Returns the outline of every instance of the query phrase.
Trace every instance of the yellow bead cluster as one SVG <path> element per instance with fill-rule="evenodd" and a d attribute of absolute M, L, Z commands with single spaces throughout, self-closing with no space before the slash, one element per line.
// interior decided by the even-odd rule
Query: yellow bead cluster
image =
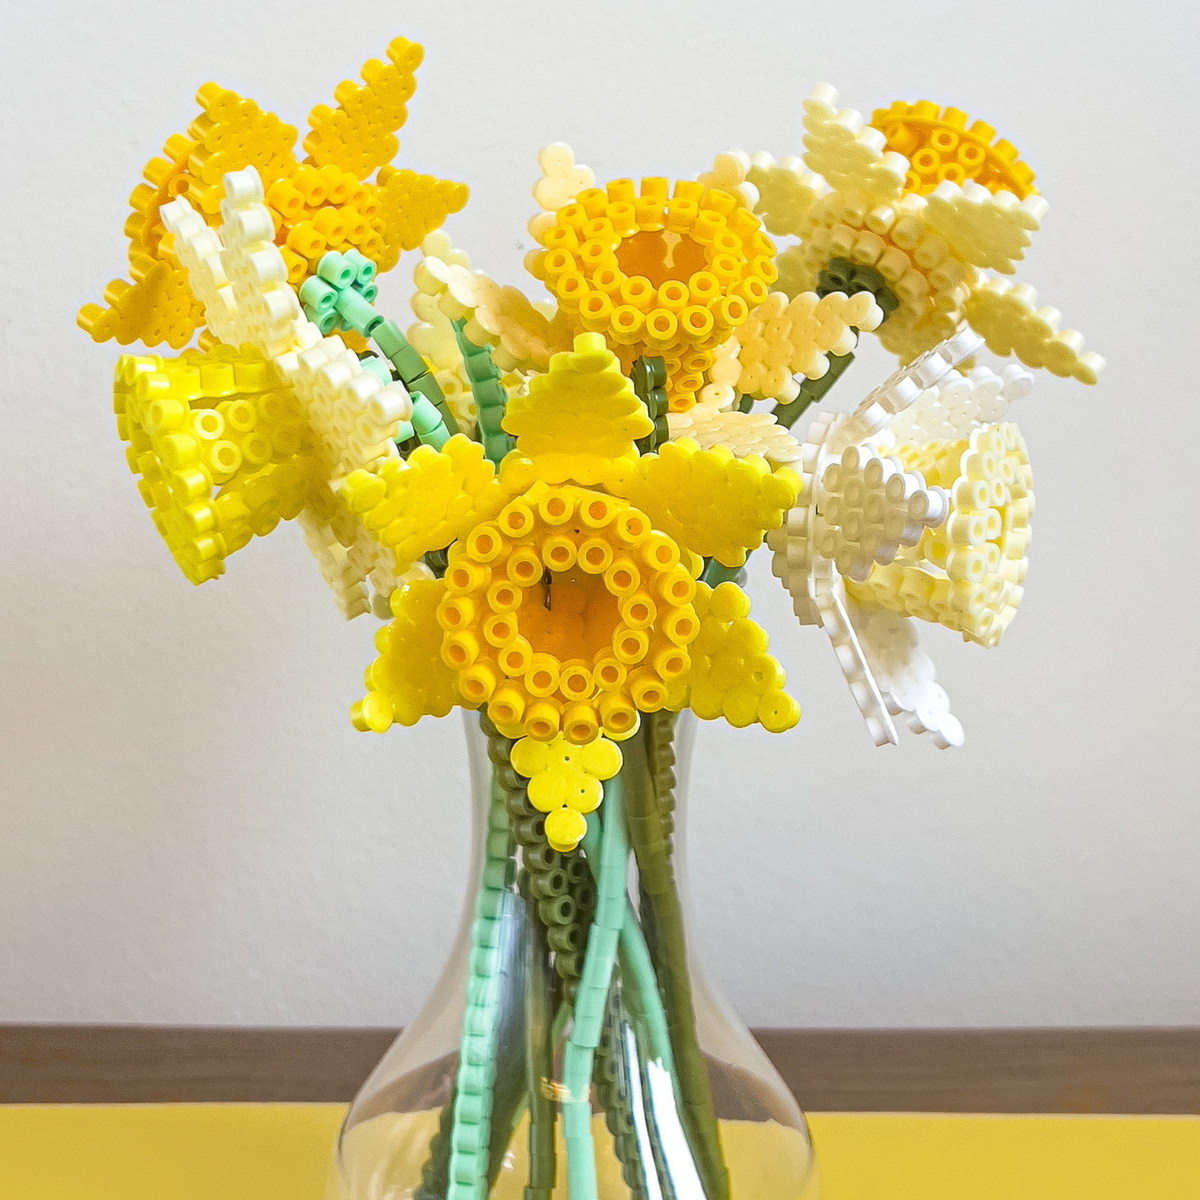
<path fill-rule="evenodd" d="M 896 452 L 910 471 L 919 471 L 929 482 L 945 489 L 951 498 L 950 516 L 937 530 L 927 530 L 913 554 L 898 557 L 891 565 L 873 567 L 864 584 L 847 583 L 847 590 L 856 598 L 960 631 L 965 639 L 987 646 L 998 644 L 1022 599 L 1033 509 L 1032 474 L 1024 441 L 1015 423 L 1001 423 L 975 430 L 967 440 L 902 446 Z"/>
<path fill-rule="evenodd" d="M 762 544 L 764 532 L 780 527 L 786 512 L 795 504 L 801 485 L 799 476 L 784 467 L 774 471 L 765 459 L 753 454 L 738 459 L 723 445 L 705 451 L 689 438 L 663 444 L 659 452 L 615 466 L 607 484 L 610 491 L 626 498 L 649 516 L 655 527 L 699 555 L 712 557 L 729 568 L 743 564 L 749 551 Z"/>
<path fill-rule="evenodd" d="M 697 588 L 692 574 L 681 562 L 679 547 L 667 536 L 652 529 L 650 518 L 631 505 L 597 491 L 571 486 L 551 486 L 539 481 L 451 547 L 445 576 L 446 594 L 438 609 L 443 659 L 457 674 L 459 691 L 469 707 L 487 704 L 489 716 L 507 736 L 527 736 L 547 742 L 561 733 L 573 744 L 588 744 L 602 730 L 611 737 L 626 737 L 637 727 L 638 711 L 655 711 L 665 704 L 668 684 L 688 669 L 687 647 L 699 629 L 691 602 Z"/>
<path fill-rule="evenodd" d="M 694 181 L 678 181 L 671 191 L 665 178 L 645 178 L 638 190 L 631 179 L 612 180 L 604 189 L 588 187 L 534 229 L 544 251 L 526 262 L 580 329 L 600 333 L 620 351 L 626 368 L 640 354 L 663 356 L 667 367 L 669 404 L 674 411 L 690 409 L 712 359 L 712 352 L 766 297 L 768 287 L 775 282 L 774 245 L 762 231 L 760 221 L 733 196 Z"/>
<path fill-rule="evenodd" d="M 435 612 L 445 592 L 444 583 L 431 579 L 419 579 L 403 583 L 392 592 L 390 604 L 394 620 L 377 631 L 375 641 L 379 656 L 366 671 L 364 679 L 368 694 L 351 708 L 351 720 L 359 731 L 385 732 L 394 722 L 410 727 L 424 715 L 443 717 L 457 704 L 464 704 L 455 685 L 455 675 L 439 657 L 437 639 L 430 636 L 430 629 L 436 629 Z"/>
<path fill-rule="evenodd" d="M 634 441 L 649 434 L 654 426 L 601 334 L 584 334 L 575 338 L 574 349 L 552 356 L 549 372 L 531 379 L 528 394 L 511 398 L 501 427 L 516 437 L 516 453 L 538 461 L 537 474 L 551 483 L 570 479 L 586 484 L 600 483 L 606 477 L 611 461 L 636 453 Z"/>
<path fill-rule="evenodd" d="M 736 728 L 758 723 L 771 732 L 782 732 L 796 725 L 800 715 L 799 705 L 783 689 L 787 678 L 777 660 L 768 653 L 768 634 L 750 618 L 751 600 L 737 585 L 726 581 L 713 589 L 698 583 L 694 606 L 700 622 L 700 632 L 690 648 L 691 669 L 673 685 L 666 707 L 676 710 L 689 706 L 698 718 L 709 720 L 723 717 Z"/>
<path fill-rule="evenodd" d="M 952 107 L 940 108 L 931 101 L 906 102 L 894 101 L 889 108 L 875 110 L 870 125 L 885 135 L 887 149 L 904 156 L 911 164 L 904 183 L 906 191 L 927 195 L 945 180 L 959 185 L 969 179 L 991 192 L 1007 190 L 1021 200 L 1035 191 L 1033 170 L 1019 159 L 1017 148 L 1005 139 L 996 140 L 996 130 L 979 119 L 969 124 L 967 113 Z"/>
<path fill-rule="evenodd" d="M 366 530 L 395 555 L 397 567 L 401 571 L 430 550 L 443 548 L 466 533 L 480 521 L 494 516 L 506 498 L 496 478 L 494 465 L 484 457 L 482 445 L 456 434 L 439 451 L 428 445 L 417 448 L 407 459 L 385 458 L 372 469 L 353 470 L 341 484 L 340 494 L 350 510 L 359 515 Z"/>
<path fill-rule="evenodd" d="M 300 163 L 294 153 L 297 131 L 250 100 L 210 82 L 196 93 L 202 111 L 183 134 L 173 135 L 144 169 L 144 180 L 129 197 L 133 211 L 126 223 L 132 281 L 114 280 L 104 292 L 105 306 L 90 303 L 80 310 L 78 322 L 96 340 L 184 346 L 204 318 L 193 302 L 160 216 L 161 206 L 183 194 L 212 227 L 219 225 L 223 175 L 252 166 L 259 172 L 290 282 L 297 286 L 312 273 L 325 251 L 354 247 L 385 271 L 394 265 L 401 249 L 410 249 L 467 201 L 466 186 L 385 166 L 398 150 L 394 134 L 406 118 L 405 103 L 416 86 L 411 73 L 422 57 L 420 48 L 399 37 L 388 46 L 389 65 L 373 60 L 363 68 L 365 88 L 346 81 L 336 90 L 337 107 L 317 106 L 308 117 L 312 130 L 303 144 L 310 157 Z M 379 167 L 375 182 L 366 180 Z"/>
<path fill-rule="evenodd" d="M 586 814 L 595 811 L 603 799 L 602 781 L 612 778 L 621 770 L 623 758 L 619 747 L 603 737 L 584 745 L 574 745 L 561 734 L 548 743 L 527 737 L 519 739 L 512 748 L 511 763 L 514 770 L 529 780 L 527 792 L 530 803 L 538 811 L 547 814 L 545 825 L 546 838 L 552 849 L 564 854 L 574 850 L 587 832 Z"/>
<path fill-rule="evenodd" d="M 114 380 L 114 403 L 120 435 L 128 443 L 127 458 L 132 472 L 141 476 L 138 488 L 175 560 L 193 584 L 222 574 L 225 559 L 254 537 L 268 534 L 281 519 L 293 519 L 320 483 L 307 426 L 292 393 L 280 387 L 274 368 L 253 350 L 220 346 L 209 352 L 191 351 L 176 359 L 125 355 L 119 359 Z"/>
<path fill-rule="evenodd" d="M 404 124 L 407 117 L 406 105 L 416 90 L 415 72 L 423 60 L 422 46 L 397 37 L 387 47 L 387 64 L 372 58 L 360 70 L 363 86 L 346 79 L 334 90 L 335 108 L 324 105 L 315 106 L 307 117 L 310 130 L 302 145 L 313 163 L 321 167 L 332 164 L 360 179 L 366 179 L 373 170 L 392 159 L 399 149 L 395 134 Z"/>

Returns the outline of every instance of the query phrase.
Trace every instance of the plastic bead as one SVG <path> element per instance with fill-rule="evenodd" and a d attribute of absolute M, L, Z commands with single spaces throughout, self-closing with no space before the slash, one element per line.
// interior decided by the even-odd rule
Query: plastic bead
<path fill-rule="evenodd" d="M 838 108 L 837 93 L 822 84 L 805 103 L 805 165 L 824 179 L 810 182 L 793 230 L 802 242 L 778 256 L 779 288 L 792 297 L 809 290 L 828 290 L 820 281 L 832 262 L 840 260 L 877 271 L 898 303 L 877 328 L 882 345 L 906 362 L 951 336 L 964 318 L 988 338 L 989 347 L 999 354 L 1017 353 L 1025 364 L 1093 383 L 1104 360 L 1082 349 L 1082 338 L 1072 331 L 1059 332 L 1057 312 L 1048 308 L 1034 315 L 1031 288 L 1012 288 L 981 273 L 985 269 L 1010 274 L 1044 217 L 1047 205 L 1032 186 L 1033 175 L 1006 141 L 993 141 L 995 131 L 980 121 L 968 126 L 965 113 L 922 102 L 877 110 L 870 126 L 852 109 Z M 744 162 L 747 176 L 753 158 L 733 155 L 730 162 Z"/>
<path fill-rule="evenodd" d="M 411 249 L 467 201 L 465 186 L 386 167 L 399 148 L 394 135 L 407 118 L 404 104 L 415 88 L 413 73 L 421 58 L 421 48 L 399 37 L 388 46 L 388 65 L 373 60 L 364 66 L 365 87 L 343 82 L 336 107 L 318 105 L 309 115 L 311 130 L 303 143 L 311 161 L 302 164 L 295 154 L 296 129 L 233 92 L 209 82 L 196 94 L 202 113 L 184 133 L 169 137 L 160 158 L 151 159 L 131 199 L 133 210 L 127 224 L 131 281 L 116 280 L 105 290 L 104 305 L 88 304 L 79 313 L 79 324 L 95 339 L 183 347 L 204 319 L 167 244 L 161 210 L 174 198 L 186 193 L 209 226 L 219 223 L 223 175 L 251 166 L 262 176 L 272 217 L 271 239 L 284 250 L 283 279 L 297 286 L 313 275 L 325 250 L 361 251 L 386 270 L 394 265 L 401 249 Z M 367 179 L 379 167 L 375 182 Z"/>
<path fill-rule="evenodd" d="M 609 487 L 647 513 L 656 526 L 703 557 L 715 557 L 728 566 L 741 566 L 748 552 L 761 544 L 764 532 L 777 527 L 795 502 L 800 486 L 799 478 L 786 469 L 773 472 L 764 459 L 752 455 L 738 459 L 723 446 L 701 451 L 696 443 L 686 439 L 665 444 L 657 455 L 644 456 L 613 476 Z"/>
<path fill-rule="evenodd" d="M 439 656 L 437 640 L 429 638 L 429 628 L 436 628 L 435 611 L 446 589 L 440 580 L 424 579 L 406 583 L 393 592 L 390 605 L 394 620 L 378 631 L 375 642 L 380 655 L 366 672 L 367 695 L 352 707 L 352 723 L 362 731 L 385 732 L 394 722 L 406 726 L 414 724 L 424 715 L 443 716 L 462 701 L 457 692 L 454 676 Z"/>
<path fill-rule="evenodd" d="M 576 338 L 573 350 L 553 357 L 548 374 L 534 378 L 527 394 L 510 400 L 502 427 L 516 438 L 516 451 L 537 462 L 537 474 L 553 483 L 571 479 L 588 484 L 600 482 L 609 461 L 635 453 L 634 441 L 649 434 L 654 427 L 638 398 L 599 334 L 584 334 Z"/>
<path fill-rule="evenodd" d="M 583 745 L 574 745 L 560 734 L 551 743 L 540 742 L 528 737 L 518 740 L 512 750 L 512 764 L 515 770 L 528 779 L 528 797 L 535 809 L 548 815 L 545 824 L 547 840 L 554 850 L 564 853 L 574 850 L 586 833 L 587 824 L 583 817 L 597 808 L 602 800 L 601 782 L 611 778 L 620 770 L 622 759 L 619 747 L 603 737 Z"/>
<path fill-rule="evenodd" d="M 713 589 L 698 583 L 695 603 L 701 629 L 691 648 L 691 669 L 672 684 L 667 706 L 676 711 L 686 705 L 702 720 L 723 717 L 738 728 L 758 722 L 771 732 L 781 732 L 797 724 L 800 713 L 798 704 L 782 690 L 786 678 L 777 660 L 765 653 L 768 640 L 765 631 L 748 617 L 751 602 L 738 586 L 728 581 Z"/>

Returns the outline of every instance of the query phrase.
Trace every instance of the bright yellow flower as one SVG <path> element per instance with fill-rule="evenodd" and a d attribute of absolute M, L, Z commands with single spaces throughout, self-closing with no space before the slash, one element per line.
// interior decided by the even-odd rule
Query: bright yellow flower
<path fill-rule="evenodd" d="M 387 166 L 399 148 L 394 134 L 404 124 L 423 52 L 420 46 L 398 37 L 387 48 L 387 63 L 372 59 L 362 66 L 363 85 L 344 80 L 335 91 L 336 106 L 318 105 L 309 113 L 303 160 L 295 154 L 296 130 L 252 101 L 209 82 L 196 95 L 202 111 L 183 134 L 173 135 L 144 169 L 144 180 L 129 197 L 133 211 L 126 223 L 131 281 L 114 280 L 104 292 L 105 305 L 89 304 L 79 311 L 79 324 L 96 340 L 184 347 L 205 319 L 200 305 L 194 300 L 159 213 L 163 205 L 184 194 L 214 229 L 219 224 L 224 175 L 253 166 L 261 177 L 289 282 L 298 287 L 313 271 L 325 251 L 354 247 L 384 271 L 394 266 L 401 249 L 411 249 L 467 202 L 466 186 Z"/>
<path fill-rule="evenodd" d="M 664 446 L 664 456 L 637 454 L 633 441 L 649 424 L 615 357 L 598 333 L 577 336 L 574 351 L 558 354 L 505 420 L 518 445 L 502 465 L 495 486 L 509 498 L 501 509 L 467 529 L 414 521 L 449 551 L 445 577 L 436 584 L 417 583 L 430 644 L 440 644 L 441 663 L 455 680 L 460 705 L 483 707 L 505 736 L 586 746 L 602 735 L 620 740 L 637 729 L 638 713 L 685 706 L 692 685 L 707 699 L 704 715 L 783 728 L 795 723 L 799 710 L 782 693 L 783 672 L 766 651 L 766 634 L 746 618 L 749 602 L 732 583 L 718 589 L 728 607 L 731 592 L 740 597 L 733 636 L 694 663 L 688 647 L 703 631 L 695 601 L 704 553 L 735 564 L 780 521 L 797 496 L 798 481 L 789 473 L 774 473 L 761 458 L 734 459 L 727 451 L 703 452 L 690 442 Z M 409 675 L 395 660 L 392 641 L 368 676 L 369 695 L 355 712 L 359 726 L 380 730 L 416 711 L 427 665 Z M 405 473 L 386 462 L 378 474 L 363 469 L 347 480 L 342 494 L 370 527 L 382 524 L 361 498 L 386 506 L 384 476 Z M 474 447 L 457 437 L 424 459 L 462 456 Z M 433 623 L 424 597 L 432 586 L 441 589 Z M 416 609 L 404 598 L 398 601 L 405 622 L 420 619 Z M 478 505 L 478 493 L 464 496 L 464 513 Z M 700 585 L 704 605 L 710 590 Z"/>
<path fill-rule="evenodd" d="M 773 243 L 762 231 L 760 221 L 733 196 L 694 181 L 677 181 L 672 188 L 666 178 L 645 178 L 637 188 L 631 179 L 612 180 L 605 188 L 586 188 L 553 212 L 553 220 L 536 224 L 534 232 L 545 251 L 528 257 L 527 266 L 556 299 L 570 330 L 600 332 L 617 349 L 626 370 L 639 355 L 651 354 L 663 357 L 667 367 L 669 403 L 673 412 L 690 409 L 712 362 L 712 352 L 764 301 L 777 276 Z"/>

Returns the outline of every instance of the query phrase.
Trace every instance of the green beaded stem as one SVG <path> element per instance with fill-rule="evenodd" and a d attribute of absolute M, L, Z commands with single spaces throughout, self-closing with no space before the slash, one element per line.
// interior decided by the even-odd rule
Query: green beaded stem
<path fill-rule="evenodd" d="M 829 366 L 825 374 L 818 379 L 805 379 L 801 381 L 799 395 L 792 401 L 776 405 L 772 411 L 779 425 L 789 429 L 808 407 L 820 401 L 834 385 L 854 359 L 854 353 L 850 352 L 845 355 L 828 354 Z"/>
<path fill-rule="evenodd" d="M 682 912 L 674 877 L 670 845 L 669 813 L 674 801 L 667 799 L 669 767 L 664 771 L 660 758 L 669 758 L 672 729 L 670 714 L 654 714 L 639 733 L 622 745 L 629 784 L 628 804 L 630 835 L 638 867 L 642 898 L 643 925 L 651 935 L 650 946 L 658 971 L 676 1063 L 684 1127 L 693 1150 L 707 1200 L 729 1200 L 729 1184 L 707 1072 L 696 1037 L 696 1021 L 688 973 Z"/>
<path fill-rule="evenodd" d="M 395 323 L 389 320 L 382 320 L 370 329 L 369 336 L 392 364 L 399 378 L 409 392 L 413 402 L 413 415 L 411 422 L 418 436 L 432 444 L 434 428 L 430 412 L 436 412 L 440 426 L 445 430 L 445 439 L 459 432 L 457 421 L 446 403 L 441 389 L 421 355 L 411 345 Z M 430 425 L 426 430 L 421 429 L 421 424 Z"/>
<path fill-rule="evenodd" d="M 500 373 L 493 363 L 490 346 L 477 346 L 465 336 L 466 321 L 461 319 L 453 322 L 456 339 L 476 405 L 478 439 L 483 445 L 486 456 L 497 465 L 513 447 L 514 439 L 501 428 L 507 402 L 507 394 L 503 386 Z"/>
<path fill-rule="evenodd" d="M 499 1018 L 502 925 L 513 898 L 510 888 L 513 845 L 508 828 L 504 790 L 493 781 L 489 808 L 483 871 L 472 927 L 466 1005 L 455 1086 L 446 1200 L 484 1200 L 487 1191 L 488 1149 Z"/>
<path fill-rule="evenodd" d="M 480 725 L 488 739 L 488 754 L 495 767 L 496 779 L 505 792 L 505 802 L 514 838 L 522 851 L 522 869 L 529 876 L 528 889 L 554 955 L 555 972 L 567 987 L 567 998 L 571 999 L 582 968 L 584 946 L 594 901 L 594 892 L 587 865 L 578 851 L 563 855 L 555 851 L 546 843 L 543 814 L 534 809 L 527 796 L 527 781 L 512 769 L 510 758 L 513 741 L 501 735 L 485 713 L 481 713 Z"/>
<path fill-rule="evenodd" d="M 647 1172 L 654 1170 L 652 1152 L 647 1144 L 644 1155 L 634 1114 L 633 1090 L 641 1084 L 634 1046 L 634 1060 L 631 1066 L 624 1034 L 628 1026 L 628 1016 L 623 1003 L 619 974 L 616 970 L 611 984 L 600 1039 L 593 1065 L 593 1079 L 596 1101 L 604 1113 L 616 1156 L 622 1167 L 622 1176 L 630 1192 L 630 1200 L 648 1200 Z"/>
<path fill-rule="evenodd" d="M 666 387 L 667 376 L 664 359 L 658 356 L 641 356 L 633 364 L 629 375 L 636 394 L 646 406 L 648 415 L 654 424 L 652 431 L 636 442 L 639 452 L 644 454 L 656 451 L 662 443 L 669 439 L 669 428 L 667 420 L 668 402 Z"/>
<path fill-rule="evenodd" d="M 551 1200 L 557 1175 L 556 1132 L 556 1107 L 549 1088 L 553 1078 L 554 1054 L 553 1008 L 554 976 L 550 966 L 550 950 L 544 930 L 536 919 L 533 901 L 527 897 L 531 928 L 526 947 L 525 994 L 525 1079 L 529 1117 L 528 1143 L 530 1164 L 528 1181 L 524 1191 L 524 1200 Z"/>
<path fill-rule="evenodd" d="M 596 911 L 589 931 L 583 970 L 574 1006 L 572 1030 L 564 1051 L 562 1113 L 567 1156 L 568 1181 L 571 1200 L 597 1200 L 597 1175 L 592 1134 L 590 1091 L 594 1054 L 599 1043 L 627 901 L 626 884 L 629 850 L 624 817 L 623 786 L 620 773 L 604 784 L 604 809 L 598 873 Z"/>

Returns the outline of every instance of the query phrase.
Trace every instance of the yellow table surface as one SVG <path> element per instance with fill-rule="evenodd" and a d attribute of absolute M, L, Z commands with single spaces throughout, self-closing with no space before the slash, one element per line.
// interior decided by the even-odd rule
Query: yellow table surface
<path fill-rule="evenodd" d="M 1197 1200 L 1200 1196 L 1200 1117 L 1024 1116 L 817 1113 L 809 1115 L 823 1182 L 822 1200 Z M 0 1200 L 322 1200 L 330 1151 L 344 1108 L 339 1105 L 0 1106 Z"/>

